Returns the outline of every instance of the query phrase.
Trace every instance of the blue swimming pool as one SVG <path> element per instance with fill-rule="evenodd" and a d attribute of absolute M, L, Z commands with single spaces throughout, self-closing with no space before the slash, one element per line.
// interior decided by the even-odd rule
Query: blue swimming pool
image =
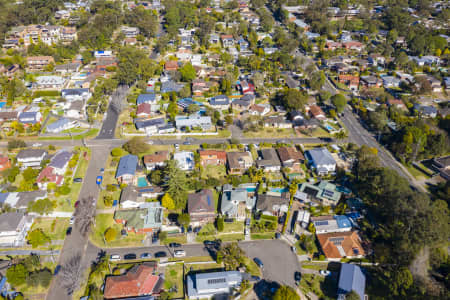
<path fill-rule="evenodd" d="M 270 188 L 271 193 L 272 192 L 281 193 L 285 192 L 289 192 L 289 189 L 287 188 Z"/>
<path fill-rule="evenodd" d="M 256 190 L 256 187 L 247 187 L 246 189 L 248 193 L 252 193 L 256 192 L 257 188 Z"/>
<path fill-rule="evenodd" d="M 335 129 L 333 127 L 328 124 L 325 124 L 324 126 L 328 131 L 332 131 Z"/>
<path fill-rule="evenodd" d="M 6 102 L 0 102 L 0 108 L 3 108 L 6 104 Z"/>
<path fill-rule="evenodd" d="M 138 180 L 137 184 L 139 188 L 140 187 L 144 187 L 148 186 L 148 183 L 146 178 L 144 177 L 139 177 Z"/>

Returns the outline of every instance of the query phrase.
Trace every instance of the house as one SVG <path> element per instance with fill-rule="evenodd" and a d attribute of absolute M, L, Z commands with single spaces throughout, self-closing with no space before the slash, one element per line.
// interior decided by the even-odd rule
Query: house
<path fill-rule="evenodd" d="M 178 93 L 184 86 L 183 84 L 178 84 L 175 82 L 171 80 L 167 80 L 169 81 L 162 82 L 161 89 L 160 91 L 162 94 L 167 93 L 174 92 Z"/>
<path fill-rule="evenodd" d="M 56 154 L 52 156 L 48 165 L 46 166 L 53 168 L 55 173 L 63 176 L 67 169 L 69 162 L 73 155 L 73 153 L 65 150 L 61 150 L 56 153 Z"/>
<path fill-rule="evenodd" d="M 344 48 L 346 48 L 348 50 L 353 50 L 359 52 L 361 52 L 363 50 L 364 46 L 364 44 L 360 42 L 356 41 L 347 41 L 349 42 L 345 42 L 342 44 Z"/>
<path fill-rule="evenodd" d="M 77 100 L 67 103 L 68 107 L 66 108 L 64 113 L 67 118 L 78 119 L 82 120 L 86 118 L 85 105 L 84 101 L 82 100 Z"/>
<path fill-rule="evenodd" d="M 280 171 L 281 167 L 281 163 L 278 157 L 276 150 L 272 148 L 268 148 L 270 149 L 261 149 L 260 152 L 260 157 L 256 162 L 257 166 L 267 172 L 273 172 Z"/>
<path fill-rule="evenodd" d="M 36 89 L 52 89 L 61 90 L 64 86 L 66 82 L 66 79 L 60 76 L 38 76 L 32 86 Z"/>
<path fill-rule="evenodd" d="M 200 128 L 203 130 L 210 130 L 212 126 L 211 120 L 210 116 L 191 115 L 189 116 L 176 116 L 175 119 L 175 124 L 177 129 L 179 130 L 183 130 L 187 128 L 191 129 L 196 128 Z"/>
<path fill-rule="evenodd" d="M 8 156 L 0 154 L 0 172 L 5 170 L 11 168 L 11 161 Z"/>
<path fill-rule="evenodd" d="M 311 217 L 311 221 L 314 225 L 316 234 L 320 234 L 338 232 L 344 232 L 351 231 L 352 227 L 352 223 L 348 217 L 344 215 L 336 215 L 332 216 L 325 216 Z"/>
<path fill-rule="evenodd" d="M 307 228 L 310 221 L 310 215 L 311 215 L 309 211 L 305 210 L 299 210 L 297 216 L 297 221 L 303 228 Z"/>
<path fill-rule="evenodd" d="M 169 60 L 171 61 L 167 61 L 164 66 L 165 67 L 165 71 L 174 71 L 178 70 L 178 62 L 173 60 Z"/>
<path fill-rule="evenodd" d="M 287 213 L 289 208 L 290 196 L 289 192 L 277 193 L 271 193 L 269 192 L 265 194 L 258 194 L 256 206 L 256 210 L 260 212 L 265 215 L 271 215 L 275 216 L 280 217 L 286 213 Z"/>
<path fill-rule="evenodd" d="M 347 294 L 353 291 L 358 295 L 361 300 L 366 299 L 365 294 L 365 289 L 366 277 L 362 270 L 360 266 L 354 264 L 342 263 L 341 266 L 339 277 L 337 296 L 337 300 L 345 300 Z"/>
<path fill-rule="evenodd" d="M 450 93 L 450 77 L 444 77 L 445 92 L 446 91 L 448 93 Z"/>
<path fill-rule="evenodd" d="M 19 115 L 17 111 L 0 111 L 0 121 L 4 122 L 5 121 L 13 121 L 18 119 L 18 115 Z"/>
<path fill-rule="evenodd" d="M 122 210 L 117 210 L 114 215 L 114 219 L 116 223 L 123 224 L 127 232 L 133 232 L 137 234 L 142 234 L 154 232 L 158 231 L 161 228 L 164 216 L 163 211 L 163 207 L 161 207 L 159 202 L 145 202 L 145 207 L 132 209 Z"/>
<path fill-rule="evenodd" d="M 58 65 L 56 65 L 54 69 L 55 73 L 58 73 L 62 75 L 75 73 L 78 72 L 81 66 L 81 63 L 77 62 L 73 62 L 75 63 L 69 63 Z"/>
<path fill-rule="evenodd" d="M 327 175 L 330 174 L 334 174 L 336 169 L 336 162 L 327 148 L 323 147 L 324 148 L 317 148 L 309 150 L 305 152 L 306 157 L 310 165 L 315 171 L 319 176 Z"/>
<path fill-rule="evenodd" d="M 0 246 L 5 247 L 18 247 L 26 245 L 26 236 L 32 225 L 33 221 L 33 217 L 25 214 L 21 212 L 8 212 L 0 215 Z"/>
<path fill-rule="evenodd" d="M 100 57 L 97 57 L 95 63 L 95 69 L 94 69 L 96 73 L 104 74 L 105 73 L 110 69 L 108 68 L 113 68 L 117 67 L 117 58 L 114 56 L 104 56 Z"/>
<path fill-rule="evenodd" d="M 154 262 L 143 262 L 145 263 L 133 265 L 125 274 L 119 275 L 107 276 L 105 281 L 104 290 L 104 299 L 137 299 L 137 297 L 146 296 L 159 296 L 164 286 L 164 277 L 160 275 L 156 275 L 157 264 Z"/>
<path fill-rule="evenodd" d="M 184 171 L 192 171 L 194 168 L 195 163 L 194 158 L 194 152 L 183 151 L 181 152 L 176 152 L 174 155 L 173 160 L 175 160 L 176 161 L 179 168 Z"/>
<path fill-rule="evenodd" d="M 350 231 L 346 232 L 340 232 L 321 234 L 317 234 L 317 239 L 326 258 L 331 261 L 338 261 L 343 258 L 359 258 L 365 256 L 365 251 L 362 245 L 362 241 L 357 232 L 355 231 Z"/>
<path fill-rule="evenodd" d="M 225 165 L 227 160 L 227 154 L 225 151 L 211 150 L 200 150 L 199 152 L 200 160 L 200 164 L 204 167 L 210 165 L 216 165 L 214 166 L 221 165 Z"/>
<path fill-rule="evenodd" d="M 135 126 L 138 131 L 142 131 L 149 135 L 155 134 L 159 132 L 160 128 L 166 125 L 164 116 L 160 118 L 157 118 L 146 120 L 139 119 L 135 119 L 134 122 Z"/>
<path fill-rule="evenodd" d="M 138 157 L 134 155 L 128 155 L 121 157 L 116 172 L 115 177 L 121 185 L 123 183 L 130 185 L 135 183 L 137 179 L 136 178 L 136 171 L 138 163 Z"/>
<path fill-rule="evenodd" d="M 349 89 L 355 91 L 358 89 L 360 80 L 359 76 L 352 75 L 348 74 L 339 74 L 338 81 L 339 79 L 339 82 L 344 84 L 348 86 Z"/>
<path fill-rule="evenodd" d="M 156 103 L 156 95 L 154 93 L 151 93 L 147 94 L 140 94 L 137 99 L 136 102 L 137 106 L 138 105 L 145 103 L 152 104 L 152 103 Z"/>
<path fill-rule="evenodd" d="M 221 110 L 228 109 L 230 105 L 230 101 L 228 97 L 225 95 L 218 95 L 218 96 L 211 98 L 209 101 L 210 106 L 214 108 L 215 109 Z"/>
<path fill-rule="evenodd" d="M 123 188 L 121 192 L 120 199 L 120 206 L 122 209 L 139 208 L 146 208 L 146 199 L 151 198 L 156 198 L 164 194 L 163 188 L 155 186 L 137 187 L 132 186 L 128 186 Z"/>
<path fill-rule="evenodd" d="M 40 112 L 38 111 L 27 111 L 19 114 L 19 122 L 23 124 L 29 124 L 33 125 L 42 121 L 42 116 Z"/>
<path fill-rule="evenodd" d="M 263 121 L 264 127 L 278 128 L 282 128 L 286 129 L 288 128 L 292 128 L 292 123 L 289 121 L 285 119 L 285 117 L 278 115 L 273 115 L 275 116 L 271 116 L 265 117 Z"/>
<path fill-rule="evenodd" d="M 221 213 L 225 216 L 229 218 L 233 218 L 242 221 L 246 218 L 246 210 L 253 211 L 256 202 L 254 197 L 249 197 L 247 188 L 238 188 L 234 189 L 231 185 L 227 184 L 223 186 L 223 191 L 221 201 Z"/>
<path fill-rule="evenodd" d="M 223 47 L 233 47 L 235 45 L 235 41 L 232 35 L 221 35 L 221 39 Z"/>
<path fill-rule="evenodd" d="M 217 295 L 227 299 L 232 293 L 232 289 L 239 287 L 243 279 L 242 277 L 242 273 L 238 271 L 222 271 L 224 272 L 202 273 L 191 273 L 187 276 L 186 280 L 187 286 L 187 292 L 189 299 L 208 299 L 213 298 Z"/>
<path fill-rule="evenodd" d="M 47 191 L 35 190 L 34 191 L 22 192 L 16 192 L 0 193 L 0 205 L 8 205 L 12 208 L 22 210 L 27 209 L 29 203 L 38 200 L 43 199 L 47 197 Z"/>
<path fill-rule="evenodd" d="M 276 150 L 280 159 L 282 166 L 283 167 L 293 169 L 299 171 L 301 170 L 301 165 L 304 161 L 305 159 L 302 153 L 301 152 L 296 150 L 295 147 L 281 147 Z"/>
<path fill-rule="evenodd" d="M 233 109 L 242 110 L 248 110 L 252 104 L 252 102 L 248 101 L 246 101 L 241 98 L 242 99 L 234 99 L 231 104 L 233 108 Z"/>
<path fill-rule="evenodd" d="M 23 170 L 29 167 L 34 168 L 38 168 L 40 167 L 42 162 L 47 155 L 47 151 L 39 149 L 24 149 L 19 152 L 16 157 L 17 161 L 21 167 L 22 171 Z"/>
<path fill-rule="evenodd" d="M 322 109 L 319 106 L 315 105 L 310 105 L 309 108 L 309 112 L 312 117 L 320 121 L 322 121 L 326 120 L 326 116 Z"/>
<path fill-rule="evenodd" d="M 136 115 L 138 118 L 149 117 L 151 116 L 151 105 L 148 103 L 143 103 L 138 105 L 136 111 Z"/>
<path fill-rule="evenodd" d="M 252 156 L 250 152 L 227 152 L 227 163 L 228 173 L 232 175 L 241 175 L 249 168 L 253 165 L 253 160 Z"/>
<path fill-rule="evenodd" d="M 214 200 L 212 190 L 208 189 L 204 189 L 199 192 L 189 194 L 188 196 L 187 211 L 190 216 L 191 221 L 191 225 L 198 226 L 214 222 L 216 215 L 216 209 Z"/>
<path fill-rule="evenodd" d="M 252 115 L 264 116 L 268 114 L 270 111 L 270 104 L 254 104 L 249 107 L 249 113 Z"/>
<path fill-rule="evenodd" d="M 254 86 L 246 81 L 247 80 L 241 80 L 239 84 L 242 94 L 246 95 L 247 94 L 253 95 L 254 93 Z"/>
<path fill-rule="evenodd" d="M 383 87 L 386 88 L 398 88 L 400 85 L 401 81 L 399 78 L 392 76 L 383 76 L 382 79 L 383 83 Z"/>
<path fill-rule="evenodd" d="M 51 64 L 55 64 L 55 62 L 52 56 L 29 56 L 31 57 L 27 57 L 26 62 L 27 60 L 27 69 L 31 71 L 31 72 L 36 71 L 43 71 L 47 66 Z"/>
<path fill-rule="evenodd" d="M 432 164 L 432 169 L 438 172 L 439 172 L 440 176 L 447 180 L 450 180 L 450 156 L 444 156 L 446 157 L 434 158 L 433 157 Z"/>
<path fill-rule="evenodd" d="M 378 88 L 382 87 L 383 81 L 379 78 L 375 76 L 369 75 L 365 76 L 361 76 L 360 79 L 360 85 L 365 88 Z"/>
<path fill-rule="evenodd" d="M 125 37 L 130 38 L 135 38 L 140 32 L 139 28 L 135 27 L 123 26 L 122 25 L 120 29 L 121 31 Z"/>
<path fill-rule="evenodd" d="M 210 34 L 209 37 L 208 41 L 210 45 L 211 44 L 218 44 L 220 40 L 220 39 L 219 35 L 215 34 Z"/>
<path fill-rule="evenodd" d="M 414 105 L 414 108 L 421 116 L 431 118 L 435 118 L 437 115 L 437 111 L 436 107 L 429 105 L 421 105 L 417 103 L 417 104 Z"/>
<path fill-rule="evenodd" d="M 61 95 L 66 101 L 71 102 L 79 100 L 87 101 L 92 95 L 89 89 L 87 88 L 77 88 L 75 89 L 64 89 L 61 91 Z"/>
<path fill-rule="evenodd" d="M 158 168 L 161 168 L 165 166 L 165 162 L 170 159 L 169 158 L 169 151 L 158 151 L 153 154 L 149 155 L 144 155 L 143 157 L 143 161 L 145 168 L 146 166 L 147 171 L 152 171 Z"/>
<path fill-rule="evenodd" d="M 337 190 L 337 186 L 327 181 L 323 180 L 317 185 L 305 182 L 300 184 L 294 198 L 304 203 L 315 202 L 319 203 L 323 205 L 329 205 L 333 206 L 337 204 L 341 197 L 342 193 Z"/>
<path fill-rule="evenodd" d="M 48 166 L 47 166 L 40 172 L 36 180 L 37 186 L 38 184 L 39 189 L 44 190 L 46 190 L 48 186 L 48 183 L 53 183 L 57 186 L 61 186 L 64 182 L 64 176 L 56 173 L 52 167 Z"/>

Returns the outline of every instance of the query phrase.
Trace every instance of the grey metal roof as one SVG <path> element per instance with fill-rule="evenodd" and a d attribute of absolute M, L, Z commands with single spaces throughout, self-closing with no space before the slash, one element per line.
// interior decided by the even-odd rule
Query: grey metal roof
<path fill-rule="evenodd" d="M 237 214 L 238 204 L 242 202 L 243 202 L 247 204 L 248 200 L 248 191 L 245 189 L 241 189 L 225 190 L 225 185 L 224 187 L 224 191 L 222 196 L 221 207 L 221 212 L 230 216 L 234 216 Z"/>
<path fill-rule="evenodd" d="M 144 103 L 148 103 L 156 101 L 156 95 L 154 93 L 150 93 L 148 94 L 140 94 L 137 99 L 137 105 Z"/>
<path fill-rule="evenodd" d="M 313 161 L 316 166 L 325 165 L 329 165 L 336 164 L 335 160 L 334 159 L 331 155 L 327 148 L 323 147 L 324 148 L 317 148 L 306 151 L 309 160 Z"/>
<path fill-rule="evenodd" d="M 69 119 L 65 118 L 60 118 L 60 119 L 48 125 L 47 126 L 47 130 L 53 131 L 54 130 L 61 129 L 59 128 L 64 128 L 65 125 L 71 122 Z"/>
<path fill-rule="evenodd" d="M 118 178 L 124 175 L 128 175 L 129 174 L 133 175 L 135 174 L 138 162 L 138 157 L 134 155 L 127 155 L 120 158 L 119 164 L 116 171 L 116 175 L 115 178 Z"/>
<path fill-rule="evenodd" d="M 8 212 L 10 213 L 5 213 L 0 215 L 0 232 L 5 231 L 16 231 L 20 223 L 24 216 L 24 213 L 16 212 Z"/>
<path fill-rule="evenodd" d="M 272 148 L 267 148 L 269 149 L 264 149 L 260 150 L 261 155 L 262 159 L 256 161 L 258 167 L 264 167 L 281 166 L 281 163 L 277 154 L 276 150 Z"/>
<path fill-rule="evenodd" d="M 67 151 L 63 150 L 64 151 L 60 151 L 53 156 L 48 166 L 56 168 L 63 168 L 68 162 L 71 158 L 72 156 L 72 152 Z"/>
<path fill-rule="evenodd" d="M 214 294 L 214 291 L 221 293 L 223 293 L 224 289 L 230 288 L 240 284 L 242 280 L 242 274 L 238 271 L 225 271 L 223 272 L 204 273 L 190 274 L 187 278 L 187 292 L 190 298 L 191 297 Z"/>
<path fill-rule="evenodd" d="M 144 128 L 152 126 L 164 125 L 165 123 L 165 118 L 155 118 L 157 119 L 143 120 L 135 120 L 135 125 L 138 130 L 142 128 Z"/>
<path fill-rule="evenodd" d="M 340 274 L 338 286 L 338 299 L 342 298 L 341 295 L 345 295 L 349 293 L 353 290 L 360 296 L 361 300 L 365 299 L 364 298 L 365 290 L 365 276 L 362 271 L 360 267 L 356 265 L 345 263 L 341 265 L 341 269 Z"/>
<path fill-rule="evenodd" d="M 36 158 L 45 157 L 45 156 L 47 153 L 47 151 L 40 149 L 23 149 L 25 150 L 21 150 L 16 157 L 19 161 L 21 159 Z"/>

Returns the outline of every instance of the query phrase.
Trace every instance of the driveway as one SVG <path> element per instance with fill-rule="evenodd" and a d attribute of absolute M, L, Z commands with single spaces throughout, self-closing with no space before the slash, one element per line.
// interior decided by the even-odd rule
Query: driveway
<path fill-rule="evenodd" d="M 263 241 L 245 242 L 238 243 L 239 245 L 246 253 L 249 258 L 253 259 L 257 257 L 264 263 L 263 275 L 263 279 L 269 282 L 276 282 L 282 285 L 288 285 L 296 289 L 294 278 L 294 272 L 301 270 L 297 257 L 286 243 L 279 240 L 261 240 Z"/>

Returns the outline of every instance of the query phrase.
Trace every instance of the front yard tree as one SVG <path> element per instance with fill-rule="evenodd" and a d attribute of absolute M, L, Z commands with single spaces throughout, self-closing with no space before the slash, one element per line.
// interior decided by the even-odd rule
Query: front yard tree
<path fill-rule="evenodd" d="M 180 225 L 185 228 L 187 228 L 189 226 L 190 220 L 190 215 L 187 213 L 181 213 L 183 214 L 179 214 L 177 220 Z"/>
<path fill-rule="evenodd" d="M 220 233 L 221 232 L 224 230 L 224 221 L 223 217 L 218 217 L 217 220 L 217 229 Z"/>
<path fill-rule="evenodd" d="M 191 63 L 186 63 L 180 69 L 181 77 L 182 81 L 186 82 L 190 82 L 194 79 L 196 78 L 196 73 L 195 69 L 192 65 Z"/>
<path fill-rule="evenodd" d="M 29 232 L 28 233 L 26 238 L 28 243 L 33 246 L 32 247 L 32 248 L 36 248 L 36 247 L 44 245 L 52 241 L 51 240 L 42 230 L 43 229 L 37 228 L 39 229 L 35 229 Z"/>
<path fill-rule="evenodd" d="M 29 202 L 28 205 L 28 211 L 37 213 L 41 215 L 45 215 L 51 213 L 57 204 L 48 198 L 43 198 L 45 199 L 41 199 L 34 201 L 36 202 Z"/>
<path fill-rule="evenodd" d="M 26 268 L 22 263 L 11 266 L 6 272 L 6 277 L 8 278 L 8 282 L 13 286 L 18 286 L 24 284 L 26 281 L 26 277 L 28 276 L 28 272 Z"/>
<path fill-rule="evenodd" d="M 164 174 L 163 178 L 165 179 L 164 185 L 167 191 L 174 201 L 175 208 L 179 208 L 183 209 L 186 205 L 187 195 L 187 180 L 186 175 L 177 165 L 176 161 L 172 160 L 167 162 L 167 165 L 164 170 Z"/>
<path fill-rule="evenodd" d="M 244 261 L 245 254 L 243 250 L 238 246 L 237 241 L 222 247 L 218 252 L 217 254 L 218 258 L 219 256 L 223 258 L 223 262 L 225 266 L 226 270 L 236 270 Z"/>
<path fill-rule="evenodd" d="M 169 210 L 171 210 L 175 209 L 175 205 L 174 201 L 170 195 L 169 193 L 165 193 L 161 200 L 162 206 Z"/>
<path fill-rule="evenodd" d="M 332 103 L 335 107 L 337 112 L 340 113 L 342 113 L 344 110 L 345 106 L 347 103 L 347 101 L 344 95 L 340 94 L 335 94 L 331 99 Z"/>
<path fill-rule="evenodd" d="M 115 240 L 117 236 L 117 230 L 115 228 L 111 227 L 110 227 L 105 231 L 104 235 L 105 241 L 109 243 Z"/>
<path fill-rule="evenodd" d="M 124 150 L 132 154 L 137 155 L 144 152 L 148 151 L 148 146 L 143 139 L 142 139 L 138 137 L 133 137 L 133 138 L 123 145 Z"/>
<path fill-rule="evenodd" d="M 281 97 L 282 104 L 287 108 L 291 110 L 302 110 L 307 102 L 308 96 L 307 94 L 298 90 L 294 89 L 288 89 L 283 92 L 283 93 Z"/>
<path fill-rule="evenodd" d="M 272 298 L 272 300 L 283 300 L 288 299 L 293 300 L 300 299 L 299 295 L 297 294 L 295 290 L 288 286 L 280 286 L 275 293 Z"/>

